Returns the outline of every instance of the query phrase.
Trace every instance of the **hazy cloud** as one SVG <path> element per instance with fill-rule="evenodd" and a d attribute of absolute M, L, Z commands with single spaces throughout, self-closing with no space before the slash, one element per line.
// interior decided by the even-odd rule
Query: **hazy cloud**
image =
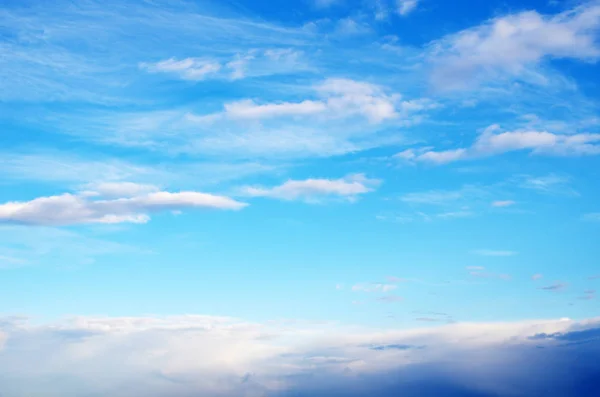
<path fill-rule="evenodd" d="M 258 187 L 246 187 L 242 189 L 242 194 L 253 197 L 267 197 L 285 200 L 301 200 L 309 202 L 317 202 L 324 199 L 331 198 L 343 198 L 352 200 L 360 195 L 371 192 L 380 184 L 379 180 L 367 178 L 364 174 L 352 174 L 343 178 L 337 179 L 321 179 L 289 180 L 281 185 L 270 188 Z"/>

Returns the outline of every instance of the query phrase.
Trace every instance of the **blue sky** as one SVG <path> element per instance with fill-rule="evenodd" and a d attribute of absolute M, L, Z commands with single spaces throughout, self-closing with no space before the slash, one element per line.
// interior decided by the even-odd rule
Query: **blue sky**
<path fill-rule="evenodd" d="M 4 1 L 0 10 L 0 314 L 27 317 L 30 329 L 42 333 L 53 323 L 79 332 L 90 327 L 66 318 L 103 319 L 107 322 L 136 318 L 178 329 L 183 315 L 224 316 L 259 324 L 288 320 L 407 332 L 475 324 L 507 323 L 517 331 L 540 319 L 552 319 L 564 333 L 584 327 L 598 314 L 597 290 L 600 282 L 600 115 L 599 111 L 600 5 L 597 1 L 300 0 L 287 2 L 247 1 Z M 6 336 L 21 322 L 9 317 Z"/>

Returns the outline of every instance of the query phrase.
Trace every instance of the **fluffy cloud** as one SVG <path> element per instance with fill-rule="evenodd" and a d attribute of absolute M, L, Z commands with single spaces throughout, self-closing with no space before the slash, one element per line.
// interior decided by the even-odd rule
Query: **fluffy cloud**
<path fill-rule="evenodd" d="M 440 89 L 457 89 L 466 88 L 484 80 L 501 78 L 506 76 L 519 77 L 526 75 L 528 69 L 547 59 L 565 59 L 596 60 L 600 55 L 597 36 L 600 25 L 600 7 L 597 2 L 591 2 L 586 5 L 552 16 L 545 16 L 533 11 L 529 11 L 497 18 L 482 25 L 462 31 L 439 40 L 431 45 L 431 60 L 435 66 L 431 78 L 433 84 Z"/>
<path fill-rule="evenodd" d="M 114 183 L 112 184 L 100 184 L 97 191 L 85 191 L 78 194 L 65 193 L 57 196 L 41 197 L 25 202 L 10 202 L 0 205 L 0 221 L 39 225 L 62 225 L 88 223 L 120 223 L 124 222 L 139 223 L 146 223 L 149 219 L 148 213 L 169 210 L 179 210 L 189 208 L 202 208 L 238 210 L 247 205 L 227 197 L 191 191 L 187 191 L 174 193 L 165 191 L 151 191 L 155 189 L 147 185 L 125 184 Z M 109 195 L 120 194 L 118 198 L 103 198 L 103 193 Z"/>
<path fill-rule="evenodd" d="M 286 200 L 303 200 L 309 202 L 317 202 L 323 199 L 330 198 L 344 198 L 352 200 L 358 196 L 372 191 L 380 184 L 379 180 L 367 178 L 364 174 L 354 174 L 338 179 L 321 179 L 289 180 L 281 185 L 270 188 L 256 187 L 247 187 L 243 188 L 243 194 L 254 197 L 268 197 Z"/>
<path fill-rule="evenodd" d="M 149 396 L 153 397 L 206 395 L 217 396 L 322 396 L 337 393 L 350 396 L 385 395 L 423 396 L 432 395 L 482 397 L 513 394 L 514 389 L 525 395 L 593 397 L 599 386 L 595 375 L 600 370 L 596 357 L 600 353 L 598 320 L 572 321 L 567 319 L 508 323 L 459 323 L 413 330 L 379 330 L 321 324 L 274 322 L 266 324 L 250 323 L 231 318 L 204 316 L 181 316 L 164 318 L 98 318 L 80 317 L 51 324 L 32 324 L 26 318 L 14 317 L 0 319 L 0 380 L 3 396 L 58 396 L 65 397 L 98 394 L 118 397 Z M 577 371 L 561 370 L 577 362 Z"/>
<path fill-rule="evenodd" d="M 428 148 L 408 149 L 395 155 L 399 159 L 410 162 L 424 162 L 436 164 L 441 164 L 464 160 L 491 156 L 509 152 L 529 150 L 534 154 L 541 154 L 563 156 L 573 156 L 596 155 L 600 154 L 600 134 L 576 134 L 570 135 L 556 134 L 544 131 L 529 131 L 525 130 L 507 131 L 501 131 L 500 125 L 492 125 L 484 130 L 477 138 L 473 145 L 467 148 L 461 148 L 442 151 L 435 151 Z"/>

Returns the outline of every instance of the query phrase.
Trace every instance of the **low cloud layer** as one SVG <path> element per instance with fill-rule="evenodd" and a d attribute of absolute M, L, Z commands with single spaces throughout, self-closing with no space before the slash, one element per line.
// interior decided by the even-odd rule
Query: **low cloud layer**
<path fill-rule="evenodd" d="M 36 325 L 25 318 L 13 317 L 0 319 L 0 381 L 3 397 L 34 396 L 164 396 L 347 396 L 525 396 L 542 395 L 552 397 L 575 395 L 579 397 L 596 396 L 600 389 L 598 355 L 600 351 L 600 320 L 572 321 L 568 319 L 509 323 L 459 323 L 413 330 L 379 330 L 295 321 L 276 321 L 265 324 L 250 323 L 231 318 L 206 316 L 182 316 L 163 318 L 75 318 L 52 324 Z"/>

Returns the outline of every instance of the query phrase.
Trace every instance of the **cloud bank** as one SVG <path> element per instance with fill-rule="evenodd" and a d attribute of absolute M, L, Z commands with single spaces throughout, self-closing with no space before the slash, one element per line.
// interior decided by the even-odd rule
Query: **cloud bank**
<path fill-rule="evenodd" d="M 413 330 L 369 329 L 284 320 L 260 324 L 224 317 L 200 316 L 179 316 L 163 318 L 102 318 L 80 317 L 49 324 L 36 325 L 24 318 L 12 317 L 0 319 L 0 380 L 3 396 L 134 396 L 326 396 L 474 396 L 595 396 L 600 389 L 598 355 L 600 351 L 600 320 L 546 320 L 509 323 L 459 323 Z"/>

